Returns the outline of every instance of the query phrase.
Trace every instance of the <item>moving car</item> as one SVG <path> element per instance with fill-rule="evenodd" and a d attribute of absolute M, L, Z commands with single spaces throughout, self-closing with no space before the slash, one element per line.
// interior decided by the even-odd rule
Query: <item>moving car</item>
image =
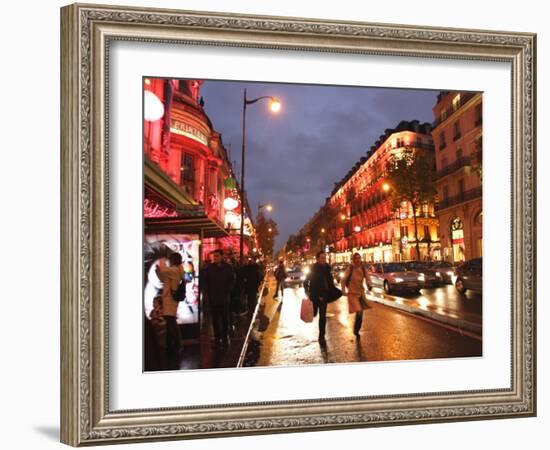
<path fill-rule="evenodd" d="M 307 266 L 303 268 L 300 266 L 295 266 L 290 269 L 286 271 L 285 285 L 298 285 L 299 287 L 303 286 L 304 281 L 306 277 L 308 270 Z"/>
<path fill-rule="evenodd" d="M 425 276 L 425 287 L 429 287 L 431 288 L 441 286 L 443 283 L 443 279 L 440 271 L 434 268 L 433 267 L 432 263 L 428 262 L 420 261 L 409 261 L 404 263 L 407 269 L 407 270 L 416 272 Z"/>
<path fill-rule="evenodd" d="M 482 258 L 476 258 L 467 261 L 456 268 L 454 276 L 454 284 L 457 290 L 460 294 L 464 294 L 469 290 L 470 290 L 482 293 Z"/>
<path fill-rule="evenodd" d="M 335 264 L 331 266 L 331 271 L 335 284 L 339 285 L 345 273 L 345 271 L 347 267 L 347 265 L 343 264 Z"/>
<path fill-rule="evenodd" d="M 384 289 L 385 293 L 390 294 L 395 291 L 415 291 L 417 292 L 425 286 L 425 276 L 413 271 L 408 271 L 405 263 L 375 263 L 370 266 L 367 275 L 367 287 L 370 291 L 374 287 L 380 287 Z"/>
<path fill-rule="evenodd" d="M 435 261 L 430 264 L 433 269 L 440 274 L 443 282 L 447 284 L 453 284 L 452 278 L 454 274 L 456 267 L 451 263 L 447 261 Z"/>

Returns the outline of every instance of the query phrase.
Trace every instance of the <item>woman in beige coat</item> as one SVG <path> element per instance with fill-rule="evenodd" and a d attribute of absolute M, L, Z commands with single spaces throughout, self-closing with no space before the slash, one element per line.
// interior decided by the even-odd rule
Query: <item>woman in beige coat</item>
<path fill-rule="evenodd" d="M 181 349 L 181 334 L 176 319 L 179 302 L 174 299 L 173 293 L 177 290 L 181 280 L 184 280 L 184 271 L 182 263 L 182 257 L 180 253 L 171 253 L 168 259 L 169 266 L 166 265 L 164 259 L 160 260 L 157 270 L 157 274 L 159 278 L 163 283 L 162 300 L 162 314 L 166 324 L 166 363 L 169 369 L 175 369 L 179 368 L 179 360 Z"/>
<path fill-rule="evenodd" d="M 352 263 L 346 270 L 341 282 L 342 286 L 342 291 L 347 294 L 349 312 L 350 314 L 355 313 L 354 334 L 358 337 L 362 325 L 363 311 L 366 305 L 365 292 L 364 286 L 368 280 L 366 278 L 367 274 L 362 262 L 361 257 L 359 253 L 354 253 L 352 259 Z"/>

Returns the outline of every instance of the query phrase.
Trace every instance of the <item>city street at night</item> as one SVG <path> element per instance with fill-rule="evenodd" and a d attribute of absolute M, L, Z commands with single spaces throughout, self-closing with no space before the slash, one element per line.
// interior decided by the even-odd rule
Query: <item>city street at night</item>
<path fill-rule="evenodd" d="M 144 214 L 143 305 L 148 334 L 144 342 L 145 371 L 423 359 L 482 356 L 483 329 L 483 211 L 482 207 L 483 147 L 483 101 L 481 92 L 370 87 L 146 77 L 143 81 Z M 304 297 L 317 306 L 329 298 L 325 328 L 319 337 L 319 323 L 325 324 L 325 309 L 312 321 L 300 315 Z M 354 330 L 355 312 L 364 309 L 361 332 Z M 273 297 L 282 285 L 285 295 Z"/>
<path fill-rule="evenodd" d="M 263 315 L 264 331 L 260 333 L 260 353 L 255 366 L 293 365 L 394 360 L 428 359 L 448 357 L 477 357 L 482 355 L 482 345 L 481 338 L 472 333 L 464 332 L 434 320 L 412 315 L 370 300 L 380 295 L 385 296 L 380 291 L 369 296 L 369 308 L 364 311 L 364 320 L 359 339 L 353 333 L 353 324 L 354 316 L 348 313 L 347 299 L 343 297 L 328 306 L 327 315 L 326 345 L 321 345 L 318 341 L 318 317 L 311 323 L 305 323 L 300 320 L 300 304 L 305 295 L 302 287 L 286 287 L 282 302 L 272 298 L 274 287 L 274 280 L 270 284 L 270 294 L 264 302 Z M 475 315 L 475 308 L 481 308 L 480 298 L 461 299 L 449 294 L 449 301 L 438 307 L 445 311 L 453 310 L 456 314 Z M 441 290 L 450 290 L 455 288 L 451 286 L 428 291 L 415 300 L 425 308 L 441 303 Z M 395 301 L 409 302 L 414 300 L 387 296 Z"/>

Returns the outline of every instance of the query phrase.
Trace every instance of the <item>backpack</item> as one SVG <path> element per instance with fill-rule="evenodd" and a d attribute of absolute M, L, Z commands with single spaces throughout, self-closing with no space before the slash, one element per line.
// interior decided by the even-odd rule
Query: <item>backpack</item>
<path fill-rule="evenodd" d="M 186 281 L 184 276 L 179 282 L 177 289 L 172 291 L 172 296 L 174 300 L 178 302 L 185 301 L 186 295 Z"/>
<path fill-rule="evenodd" d="M 354 264 L 350 264 L 350 270 L 349 275 L 345 278 L 344 283 L 347 289 L 349 286 L 354 268 Z M 363 273 L 363 276 L 366 280 L 366 273 L 365 269 L 363 265 L 361 265 L 361 269 Z"/>

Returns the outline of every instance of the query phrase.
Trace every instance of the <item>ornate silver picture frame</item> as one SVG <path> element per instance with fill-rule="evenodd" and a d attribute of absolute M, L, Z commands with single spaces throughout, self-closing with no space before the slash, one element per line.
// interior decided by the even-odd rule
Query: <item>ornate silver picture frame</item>
<path fill-rule="evenodd" d="M 334 21 L 77 4 L 61 8 L 61 387 L 61 441 L 72 446 L 288 432 L 534 416 L 536 412 L 536 155 L 536 113 L 535 109 L 536 69 L 536 38 L 534 34 Z M 511 203 L 510 208 L 511 272 L 511 297 L 502 307 L 510 307 L 511 351 L 509 368 L 511 383 L 508 388 L 333 398 L 291 399 L 275 401 L 116 410 L 110 404 L 109 287 L 111 282 L 109 268 L 109 187 L 114 174 L 109 172 L 109 89 L 110 49 L 115 41 L 152 42 L 162 44 L 202 45 L 302 52 L 316 52 L 457 60 L 506 62 L 511 66 Z"/>

